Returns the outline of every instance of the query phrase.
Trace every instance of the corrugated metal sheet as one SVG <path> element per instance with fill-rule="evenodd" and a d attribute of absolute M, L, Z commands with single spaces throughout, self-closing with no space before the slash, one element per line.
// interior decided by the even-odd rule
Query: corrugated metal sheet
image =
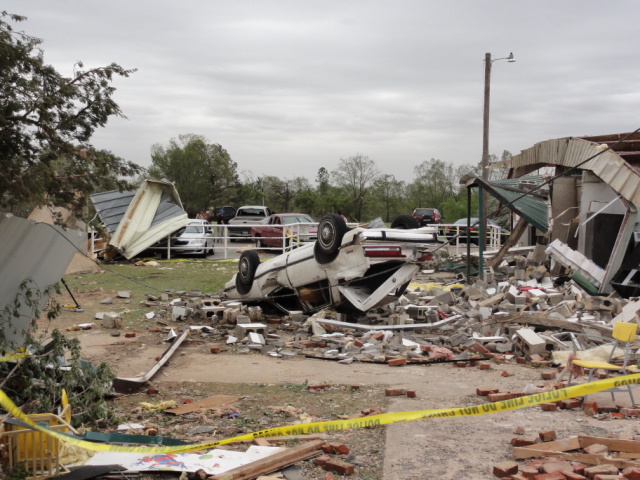
<path fill-rule="evenodd" d="M 492 167 L 515 168 L 536 165 L 559 165 L 567 167 L 574 167 L 605 149 L 606 145 L 577 138 L 562 138 L 541 142 L 513 157 L 509 160 L 491 163 Z M 578 168 L 591 171 L 624 197 L 636 205 L 640 205 L 640 174 L 613 150 L 608 150 Z"/>
<path fill-rule="evenodd" d="M 32 285 L 43 291 L 60 280 L 75 254 L 86 250 L 87 232 L 65 229 L 44 223 L 39 223 L 6 214 L 0 214 L 0 282 L 0 309 L 1 327 L 7 337 L 20 345 L 24 344 L 25 332 L 30 326 L 32 319 L 32 311 L 24 306 L 20 309 L 21 315 L 19 320 L 7 316 L 4 312 L 5 307 L 12 304 L 20 290 L 20 284 L 25 280 L 29 279 Z M 49 298 L 43 298 L 40 303 L 40 309 L 44 308 Z"/>
<path fill-rule="evenodd" d="M 514 211 L 524 218 L 527 222 L 543 232 L 547 232 L 549 228 L 549 206 L 544 192 L 537 191 L 531 194 L 528 188 L 522 188 L 522 184 L 531 185 L 538 185 L 544 182 L 541 176 L 525 176 L 516 178 L 486 182 L 477 176 L 469 176 L 474 179 L 471 183 L 482 185 L 488 193 L 498 199 L 502 204 L 508 204 L 507 208 Z"/>
<path fill-rule="evenodd" d="M 179 196 L 173 184 L 166 181 L 146 180 L 136 192 L 123 192 L 113 191 L 92 195 L 91 199 L 101 220 L 108 229 L 111 236 L 109 244 L 115 247 L 125 258 L 130 259 L 161 239 L 187 225 L 190 221 L 182 206 Z"/>

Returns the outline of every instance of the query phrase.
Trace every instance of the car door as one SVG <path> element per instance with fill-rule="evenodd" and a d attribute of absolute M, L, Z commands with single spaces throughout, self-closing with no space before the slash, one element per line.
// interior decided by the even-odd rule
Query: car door
<path fill-rule="evenodd" d="M 281 242 L 279 238 L 276 238 L 281 236 L 281 229 L 277 226 L 281 224 L 281 219 L 275 216 L 270 218 L 269 223 L 265 229 L 265 237 L 268 238 L 264 241 L 268 246 L 275 247 L 281 247 Z"/>

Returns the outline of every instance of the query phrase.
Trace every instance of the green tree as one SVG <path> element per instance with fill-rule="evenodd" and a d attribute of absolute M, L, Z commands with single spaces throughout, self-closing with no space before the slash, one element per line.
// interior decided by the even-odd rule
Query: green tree
<path fill-rule="evenodd" d="M 397 215 L 403 212 L 403 198 L 405 187 L 404 182 L 396 179 L 394 175 L 388 174 L 383 174 L 374 181 L 373 188 L 377 200 L 376 204 L 384 213 L 384 221 L 389 222 Z"/>
<path fill-rule="evenodd" d="M 379 175 L 379 172 L 374 161 L 368 157 L 361 154 L 357 154 L 354 156 L 340 159 L 338 168 L 332 172 L 332 176 L 337 186 L 344 190 L 349 203 L 350 208 L 345 213 L 349 216 L 353 216 L 358 221 L 362 220 L 365 205 L 373 183 Z"/>
<path fill-rule="evenodd" d="M 16 211 L 23 204 L 61 206 L 70 208 L 79 216 L 85 204 L 85 195 L 94 192 L 105 185 L 122 189 L 130 188 L 127 177 L 137 174 L 142 170 L 138 165 L 124 160 L 106 151 L 95 150 L 89 142 L 95 130 L 106 125 L 111 116 L 125 117 L 112 97 L 116 89 L 110 84 L 115 77 L 127 77 L 136 70 L 126 70 L 115 63 L 85 70 L 82 63 L 77 63 L 71 78 L 65 77 L 45 63 L 40 40 L 21 31 L 16 31 L 10 22 L 17 23 L 27 18 L 2 12 L 0 16 L 0 155 L 3 167 L 0 171 L 0 206 Z"/>
<path fill-rule="evenodd" d="M 203 136 L 192 134 L 186 134 L 170 140 L 167 147 L 157 144 L 153 145 L 151 151 L 152 165 L 149 169 L 149 176 L 160 179 L 165 178 L 174 183 L 185 209 L 189 215 L 193 216 L 201 209 L 205 210 L 212 206 L 221 206 L 230 202 L 234 199 L 238 185 L 237 166 L 231 159 L 230 155 L 218 144 L 210 144 Z"/>

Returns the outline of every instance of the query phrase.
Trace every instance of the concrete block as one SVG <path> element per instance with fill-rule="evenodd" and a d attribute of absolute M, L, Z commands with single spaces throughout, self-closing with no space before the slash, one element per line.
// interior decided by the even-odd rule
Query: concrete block
<path fill-rule="evenodd" d="M 533 354 L 540 354 L 545 353 L 546 349 L 546 343 L 544 339 L 537 334 L 531 329 L 524 328 L 517 331 L 516 334 L 523 342 L 525 351 L 530 355 Z"/>

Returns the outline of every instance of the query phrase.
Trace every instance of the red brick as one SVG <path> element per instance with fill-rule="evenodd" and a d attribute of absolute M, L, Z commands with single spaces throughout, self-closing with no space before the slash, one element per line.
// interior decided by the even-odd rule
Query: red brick
<path fill-rule="evenodd" d="M 331 454 L 333 453 L 333 449 L 331 445 L 327 444 L 323 444 L 321 447 L 322 451 L 327 454 Z"/>
<path fill-rule="evenodd" d="M 505 461 L 494 465 L 493 470 L 493 475 L 498 477 L 502 477 L 518 473 L 518 463 L 511 461 Z"/>
<path fill-rule="evenodd" d="M 543 442 L 547 442 L 556 440 L 556 432 L 553 430 L 545 430 L 547 431 L 543 431 L 539 432 L 539 437 L 542 441 Z"/>
<path fill-rule="evenodd" d="M 497 354 L 493 354 L 492 361 L 493 359 L 494 363 L 500 364 L 505 362 L 505 357 L 502 355 Z"/>
<path fill-rule="evenodd" d="M 620 408 L 620 413 L 626 416 L 633 417 L 640 416 L 640 408 Z"/>
<path fill-rule="evenodd" d="M 526 363 L 526 359 L 523 357 L 516 357 L 516 363 L 521 364 L 522 364 Z"/>
<path fill-rule="evenodd" d="M 572 466 L 571 466 L 570 462 L 560 459 L 556 459 L 558 460 L 547 461 L 542 464 L 541 471 L 544 473 L 567 472 L 573 472 Z"/>
<path fill-rule="evenodd" d="M 326 470 L 335 472 L 341 475 L 352 475 L 355 471 L 354 466 L 351 464 L 342 460 L 336 458 L 332 458 L 321 466 Z"/>
<path fill-rule="evenodd" d="M 565 476 L 562 473 L 558 472 L 555 472 L 551 473 L 542 473 L 534 476 L 532 480 L 565 480 Z"/>
<path fill-rule="evenodd" d="M 327 472 L 324 478 L 324 480 L 335 480 L 335 476 L 330 472 Z"/>
<path fill-rule="evenodd" d="M 210 350 L 211 353 L 214 354 L 218 354 L 221 350 L 221 348 L 219 347 L 212 347 Z"/>
<path fill-rule="evenodd" d="M 491 369 L 491 365 L 487 363 L 482 363 L 478 365 L 478 369 L 481 370 L 489 370 Z"/>
<path fill-rule="evenodd" d="M 461 361 L 455 363 L 455 366 L 459 368 L 466 368 L 467 366 L 467 362 Z"/>
<path fill-rule="evenodd" d="M 317 457 L 313 460 L 315 465 L 322 466 L 332 458 L 326 455 L 322 455 Z"/>
<path fill-rule="evenodd" d="M 594 480 L 629 480 L 622 477 L 618 475 L 599 474 L 594 476 Z"/>
<path fill-rule="evenodd" d="M 491 387 L 486 387 L 482 386 L 484 387 L 478 387 L 476 390 L 476 394 L 479 396 L 487 396 L 490 394 L 499 392 L 499 388 Z"/>
<path fill-rule="evenodd" d="M 375 340 L 378 341 L 382 341 L 384 338 L 384 333 L 379 332 L 372 334 L 370 338 Z"/>
<path fill-rule="evenodd" d="M 555 403 L 544 403 L 540 404 L 542 410 L 545 411 L 556 411 L 558 407 L 559 406 Z"/>
<path fill-rule="evenodd" d="M 511 393 L 507 392 L 503 393 L 492 393 L 487 396 L 490 403 L 491 402 L 495 402 L 507 400 L 514 398 Z"/>
<path fill-rule="evenodd" d="M 627 480 L 640 480 L 640 468 L 634 467 L 628 467 L 623 470 L 622 473 Z"/>
<path fill-rule="evenodd" d="M 593 401 L 584 401 L 582 405 L 583 410 L 585 414 L 593 416 L 594 415 L 598 414 L 598 406 L 597 402 Z"/>
<path fill-rule="evenodd" d="M 536 475 L 540 473 L 539 469 L 534 466 L 529 465 L 522 467 L 521 472 L 522 475 L 529 480 L 531 480 Z"/>
<path fill-rule="evenodd" d="M 582 475 L 579 474 L 574 472 L 562 472 L 566 480 L 587 480 L 587 478 Z"/>
<path fill-rule="evenodd" d="M 136 337 L 136 333 L 134 332 L 128 332 L 126 333 L 125 334 L 125 338 L 134 338 Z"/>
<path fill-rule="evenodd" d="M 627 417 L 623 414 L 618 412 L 609 412 L 610 415 L 612 419 L 624 419 Z"/>
<path fill-rule="evenodd" d="M 406 394 L 406 390 L 404 389 L 397 388 L 393 389 L 385 389 L 385 395 L 388 396 L 401 396 Z"/>
<path fill-rule="evenodd" d="M 527 477 L 521 474 L 515 474 L 511 475 L 511 480 L 528 480 Z"/>
<path fill-rule="evenodd" d="M 588 468 L 588 465 L 578 462 L 573 462 L 571 463 L 573 471 L 578 474 L 583 475 L 586 468 Z"/>
<path fill-rule="evenodd" d="M 516 437 L 512 438 L 511 442 L 510 442 L 512 446 L 516 447 L 520 447 L 533 445 L 537 443 L 538 440 L 536 436 L 530 435 L 526 435 L 528 436 Z"/>
<path fill-rule="evenodd" d="M 407 364 L 407 359 L 404 357 L 397 357 L 390 359 L 386 363 L 390 366 L 402 366 Z"/>
<path fill-rule="evenodd" d="M 353 344 L 357 347 L 362 347 L 364 345 L 362 341 L 358 339 L 354 339 L 353 342 Z"/>
<path fill-rule="evenodd" d="M 410 398 L 416 398 L 417 395 L 415 390 L 407 390 L 406 392 L 406 396 Z"/>
<path fill-rule="evenodd" d="M 503 371 L 501 374 L 502 377 L 508 377 L 512 375 L 508 373 L 509 372 Z"/>
<path fill-rule="evenodd" d="M 593 480 L 596 475 L 617 475 L 618 471 L 618 468 L 612 465 L 608 464 L 604 464 L 602 465 L 598 465 L 589 467 L 585 469 L 583 475 L 589 479 Z"/>
<path fill-rule="evenodd" d="M 550 361 L 531 361 L 531 366 L 536 367 L 548 367 L 550 366 L 552 362 Z"/>
<path fill-rule="evenodd" d="M 469 351 L 483 355 L 487 356 L 491 356 L 491 352 L 485 347 L 481 344 L 480 343 L 476 343 L 467 348 Z"/>
<path fill-rule="evenodd" d="M 557 374 L 553 371 L 544 371 L 542 372 L 541 373 L 541 379 L 546 380 L 551 380 L 555 379 L 556 375 Z"/>
<path fill-rule="evenodd" d="M 345 455 L 349 453 L 350 451 L 348 447 L 346 445 L 342 444 L 329 444 L 333 452 L 333 453 L 338 454 Z"/>
<path fill-rule="evenodd" d="M 560 407 L 564 409 L 569 409 L 578 408 L 580 407 L 582 402 L 582 398 L 581 397 L 579 398 L 573 398 L 562 400 L 560 402 Z"/>
<path fill-rule="evenodd" d="M 513 432 L 513 433 L 517 435 L 525 435 L 526 431 L 524 427 L 520 426 L 517 426 Z"/>

